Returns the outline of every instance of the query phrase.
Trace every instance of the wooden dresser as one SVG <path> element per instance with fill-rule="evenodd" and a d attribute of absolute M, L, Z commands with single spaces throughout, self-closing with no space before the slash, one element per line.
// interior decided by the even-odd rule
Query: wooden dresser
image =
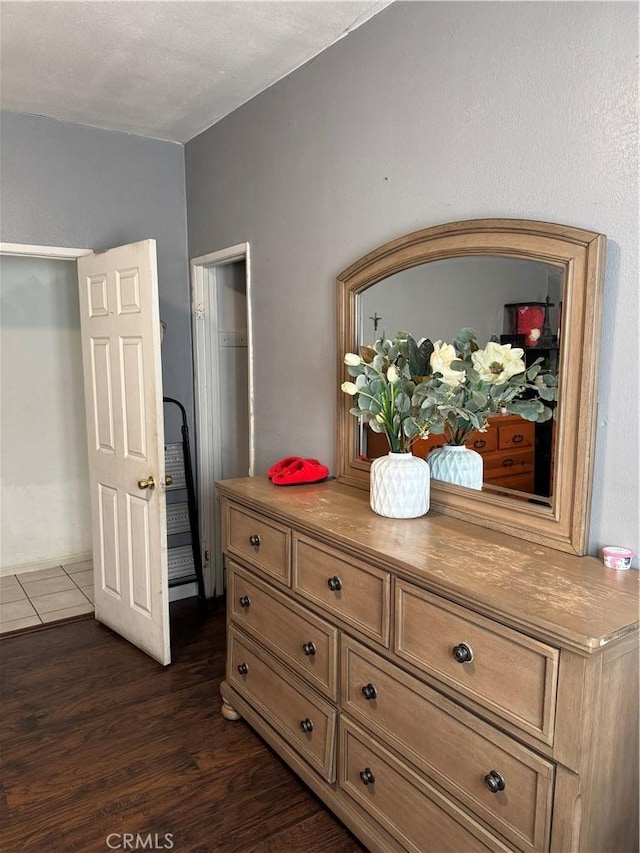
<path fill-rule="evenodd" d="M 473 433 L 466 446 L 483 455 L 484 467 L 484 481 L 490 484 L 529 493 L 534 493 L 535 459 L 535 423 L 525 420 L 518 415 L 508 414 L 491 417 L 486 433 Z M 385 434 L 367 431 L 368 458 L 372 459 L 386 454 L 389 448 Z M 444 444 L 444 436 L 434 434 L 425 439 L 416 441 L 411 449 L 414 455 L 426 458 L 430 451 Z"/>
<path fill-rule="evenodd" d="M 638 769 L 639 573 L 607 571 L 595 557 L 578 558 L 431 512 L 421 519 L 395 520 L 378 517 L 369 509 L 367 493 L 332 482 L 278 489 L 264 477 L 220 481 L 227 576 L 228 660 L 222 691 L 225 718 L 243 717 L 372 852 L 467 853 L 480 850 L 615 853 L 638 850 Z"/>

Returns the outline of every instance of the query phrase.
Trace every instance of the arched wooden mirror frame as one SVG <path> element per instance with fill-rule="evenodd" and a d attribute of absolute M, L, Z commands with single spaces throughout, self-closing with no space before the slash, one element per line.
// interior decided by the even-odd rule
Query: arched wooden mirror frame
<path fill-rule="evenodd" d="M 524 220 L 486 219 L 450 223 L 411 233 L 386 244 L 364 256 L 338 276 L 338 386 L 348 378 L 343 360 L 345 352 L 358 351 L 358 295 L 377 282 L 410 267 L 445 258 L 483 255 L 536 260 L 561 266 L 564 270 L 562 328 L 559 377 L 560 391 L 556 427 L 552 507 L 544 506 L 489 492 L 480 492 L 432 480 L 431 506 L 434 510 L 566 552 L 582 555 L 587 551 L 594 449 L 603 272 L 606 241 L 605 235 L 557 224 Z M 368 490 L 370 463 L 358 458 L 358 420 L 349 413 L 351 398 L 338 389 L 338 481 Z M 418 336 L 426 332 L 437 338 L 438 330 L 408 329 Z"/>

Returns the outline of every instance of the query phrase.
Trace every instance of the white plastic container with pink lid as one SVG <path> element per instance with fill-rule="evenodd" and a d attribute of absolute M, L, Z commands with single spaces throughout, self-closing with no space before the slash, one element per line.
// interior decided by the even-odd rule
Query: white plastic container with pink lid
<path fill-rule="evenodd" d="M 614 546 L 607 546 L 602 548 L 602 554 L 604 563 L 607 568 L 622 570 L 630 569 L 632 559 L 634 555 L 633 551 L 624 547 Z"/>

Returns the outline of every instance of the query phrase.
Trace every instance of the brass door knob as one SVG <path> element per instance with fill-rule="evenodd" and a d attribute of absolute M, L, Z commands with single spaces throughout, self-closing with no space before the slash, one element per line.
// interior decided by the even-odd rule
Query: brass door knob
<path fill-rule="evenodd" d="M 166 475 L 165 478 L 165 485 L 169 486 L 173 484 L 173 477 L 170 475 Z"/>
<path fill-rule="evenodd" d="M 152 475 L 151 475 L 145 479 L 138 480 L 138 488 L 143 489 L 149 489 L 151 490 L 155 488 L 155 481 Z"/>

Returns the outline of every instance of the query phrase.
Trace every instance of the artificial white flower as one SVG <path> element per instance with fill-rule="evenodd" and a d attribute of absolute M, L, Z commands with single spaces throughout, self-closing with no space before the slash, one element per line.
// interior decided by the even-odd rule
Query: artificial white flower
<path fill-rule="evenodd" d="M 484 349 L 472 353 L 472 359 L 473 365 L 482 380 L 490 384 L 502 384 L 506 382 L 513 376 L 524 372 L 525 366 L 523 359 L 524 351 L 520 348 L 512 348 L 510 344 L 501 345 L 495 342 L 489 342 Z"/>
<path fill-rule="evenodd" d="M 396 384 L 399 380 L 400 376 L 395 365 L 391 364 L 387 371 L 387 374 L 386 374 L 388 382 L 392 385 Z"/>
<path fill-rule="evenodd" d="M 358 393 L 358 389 L 355 384 L 351 382 L 346 381 L 342 383 L 341 388 L 342 391 L 352 396 L 356 395 Z"/>
<path fill-rule="evenodd" d="M 359 366 L 362 362 L 360 355 L 353 353 L 347 353 L 344 357 L 344 363 L 349 366 Z"/>
<path fill-rule="evenodd" d="M 457 386 L 464 382 L 466 377 L 466 371 L 453 370 L 450 366 L 452 361 L 459 360 L 453 345 L 437 341 L 434 345 L 434 350 L 430 358 L 430 364 L 433 371 L 441 374 L 443 382 L 453 387 Z"/>

